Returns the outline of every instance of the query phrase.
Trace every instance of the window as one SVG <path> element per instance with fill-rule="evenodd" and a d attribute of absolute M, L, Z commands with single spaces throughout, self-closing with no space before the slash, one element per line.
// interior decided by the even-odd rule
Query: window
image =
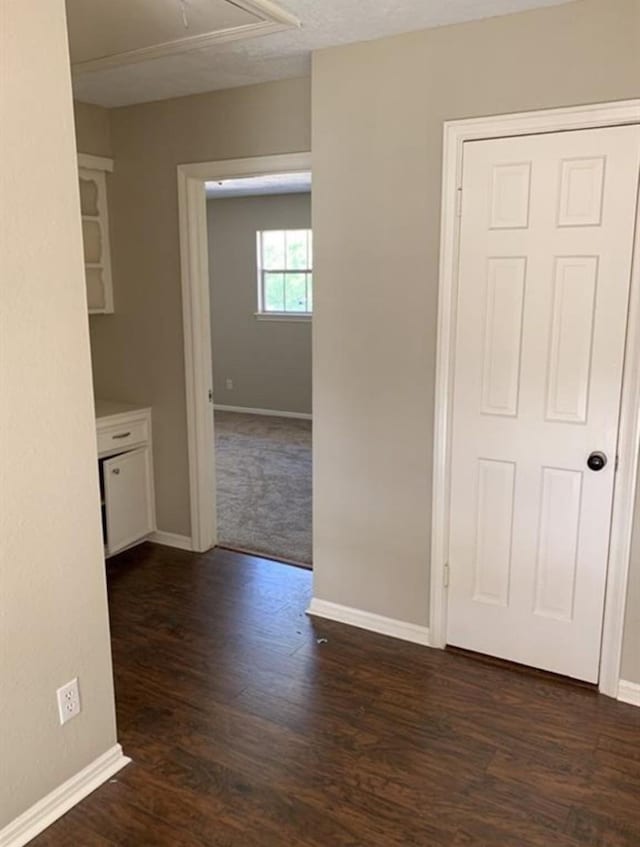
<path fill-rule="evenodd" d="M 308 229 L 300 230 L 266 230 L 257 232 L 258 304 L 258 316 L 267 315 L 286 317 L 305 316 L 309 317 L 312 312 L 312 232 Z"/>

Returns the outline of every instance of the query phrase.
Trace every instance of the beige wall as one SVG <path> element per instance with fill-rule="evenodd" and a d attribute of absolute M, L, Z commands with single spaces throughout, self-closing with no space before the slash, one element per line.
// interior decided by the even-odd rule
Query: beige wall
<path fill-rule="evenodd" d="M 74 134 L 63 0 L 27 4 L 22 0 L 3 0 L 0 30 L 0 81 L 0 108 L 1 113 L 0 258 L 0 578 L 0 828 L 110 748 L 116 742 L 96 454 Z M 79 676 L 83 713 L 63 727 L 59 726 L 55 690 L 74 677 Z"/>
<path fill-rule="evenodd" d="M 434 375 L 438 268 L 442 123 L 450 119 L 640 96 L 640 4 L 635 0 L 584 0 L 559 7 L 322 51 L 313 56 L 313 105 L 314 231 L 316 283 L 314 326 L 314 570 L 316 597 L 427 626 L 428 622 Z M 639 680 L 637 615 L 630 614 L 624 670 Z"/>
<path fill-rule="evenodd" d="M 211 320 L 214 387 L 214 402 L 218 404 L 307 413 L 311 413 L 311 322 L 256 320 L 257 290 L 256 232 L 265 229 L 308 229 L 311 224 L 310 194 L 297 194 L 220 199 L 207 201 L 211 293 Z M 234 389 L 227 390 L 225 378 L 233 379 Z"/>
<path fill-rule="evenodd" d="M 310 92 L 308 79 L 295 79 L 117 109 L 110 111 L 112 149 L 116 167 L 110 183 L 110 204 L 115 314 L 91 319 L 92 356 L 96 393 L 106 398 L 147 403 L 153 407 L 154 445 L 158 526 L 163 531 L 190 534 L 184 368 L 177 209 L 176 166 L 181 163 L 304 151 L 310 148 Z"/>
<path fill-rule="evenodd" d="M 109 113 L 107 109 L 95 105 L 74 101 L 74 119 L 77 148 L 78 152 L 107 157 L 112 157 L 112 152 Z"/>

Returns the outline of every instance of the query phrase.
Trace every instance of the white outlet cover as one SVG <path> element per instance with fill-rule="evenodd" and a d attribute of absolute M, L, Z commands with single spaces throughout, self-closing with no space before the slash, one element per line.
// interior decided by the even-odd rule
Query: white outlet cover
<path fill-rule="evenodd" d="M 78 679 L 75 678 L 57 690 L 57 701 L 59 714 L 60 724 L 64 724 L 79 714 L 81 710 L 81 705 Z"/>

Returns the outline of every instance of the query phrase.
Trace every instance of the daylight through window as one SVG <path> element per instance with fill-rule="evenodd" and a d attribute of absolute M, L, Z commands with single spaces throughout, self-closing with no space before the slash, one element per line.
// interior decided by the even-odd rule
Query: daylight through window
<path fill-rule="evenodd" d="M 308 229 L 300 230 L 266 230 L 257 232 L 258 302 L 258 313 L 262 314 L 290 316 L 310 315 L 312 311 L 312 232 Z"/>

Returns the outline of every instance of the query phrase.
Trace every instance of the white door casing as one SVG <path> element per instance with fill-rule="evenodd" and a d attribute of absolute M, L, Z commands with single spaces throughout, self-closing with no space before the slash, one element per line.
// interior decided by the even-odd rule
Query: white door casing
<path fill-rule="evenodd" d="M 464 159 L 452 424 L 449 558 L 448 643 L 596 682 L 600 647 L 635 218 L 640 147 L 640 128 L 630 126 L 469 142 L 464 145 Z M 599 473 L 586 469 L 587 456 L 601 449 L 610 460 Z"/>
<path fill-rule="evenodd" d="M 307 151 L 241 159 L 204 162 L 177 165 L 177 172 L 185 369 L 187 430 L 190 488 L 191 550 L 205 551 L 217 544 L 217 528 L 215 498 L 215 472 L 213 407 L 208 248 L 205 185 L 207 181 L 289 173 L 311 170 L 311 154 Z"/>

